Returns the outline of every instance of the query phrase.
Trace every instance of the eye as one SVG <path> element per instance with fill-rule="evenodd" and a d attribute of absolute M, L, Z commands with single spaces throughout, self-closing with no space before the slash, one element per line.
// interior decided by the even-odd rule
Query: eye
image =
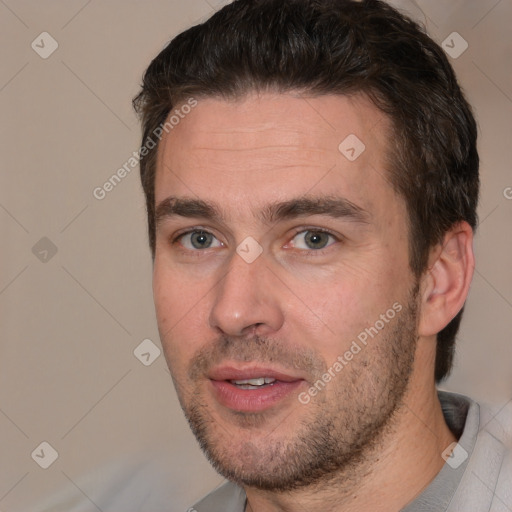
<path fill-rule="evenodd" d="M 206 231 L 202 230 L 194 230 L 189 232 L 181 234 L 175 241 L 180 242 L 183 247 L 190 250 L 198 250 L 207 249 L 215 247 L 222 247 L 223 245 L 214 235 Z"/>
<path fill-rule="evenodd" d="M 305 230 L 296 234 L 292 240 L 293 247 L 300 249 L 313 250 L 318 250 L 327 247 L 336 241 L 335 237 L 326 231 L 318 230 Z"/>

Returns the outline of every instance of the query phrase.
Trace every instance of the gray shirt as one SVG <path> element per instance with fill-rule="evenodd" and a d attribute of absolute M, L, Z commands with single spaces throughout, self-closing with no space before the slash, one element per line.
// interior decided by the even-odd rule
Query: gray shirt
<path fill-rule="evenodd" d="M 439 397 L 447 425 L 458 439 L 457 445 L 439 473 L 423 492 L 412 502 L 402 509 L 402 512 L 437 512 L 441 511 L 452 512 L 512 512 L 512 451 L 507 448 L 484 428 L 479 431 L 480 423 L 480 413 L 478 404 L 466 397 L 458 394 L 439 391 Z M 190 508 L 187 512 L 244 512 L 246 504 L 246 495 L 242 488 L 228 481 Z"/>

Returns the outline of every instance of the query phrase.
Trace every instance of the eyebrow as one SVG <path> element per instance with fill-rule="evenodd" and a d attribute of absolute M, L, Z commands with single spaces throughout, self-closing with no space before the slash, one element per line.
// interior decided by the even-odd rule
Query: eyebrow
<path fill-rule="evenodd" d="M 260 213 L 260 218 L 264 223 L 271 224 L 279 221 L 314 215 L 323 215 L 338 219 L 342 218 L 356 223 L 369 224 L 371 217 L 369 212 L 343 197 L 324 196 L 320 197 L 303 197 L 274 203 L 264 208 Z M 202 218 L 222 222 L 223 216 L 219 208 L 214 204 L 205 200 L 189 198 L 179 198 L 171 196 L 158 203 L 155 213 L 156 226 L 160 225 L 164 220 L 178 216 L 186 218 Z"/>

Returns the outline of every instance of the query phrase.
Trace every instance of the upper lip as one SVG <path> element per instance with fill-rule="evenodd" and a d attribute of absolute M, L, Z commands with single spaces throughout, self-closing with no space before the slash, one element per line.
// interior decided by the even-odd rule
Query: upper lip
<path fill-rule="evenodd" d="M 252 366 L 239 367 L 231 366 L 218 366 L 211 370 L 208 374 L 209 379 L 217 381 L 242 380 L 254 379 L 261 377 L 268 377 L 279 381 L 288 382 L 303 380 L 303 377 L 295 375 L 288 374 L 278 370 L 267 367 L 250 365 Z"/>

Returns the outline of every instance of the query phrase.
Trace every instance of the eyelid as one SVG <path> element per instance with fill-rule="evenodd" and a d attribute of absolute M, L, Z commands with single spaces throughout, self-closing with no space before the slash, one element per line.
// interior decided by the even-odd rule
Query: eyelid
<path fill-rule="evenodd" d="M 225 245 L 223 241 L 218 238 L 212 231 L 206 228 L 200 226 L 196 226 L 191 228 L 187 228 L 174 234 L 170 237 L 170 241 L 172 245 L 178 244 L 181 239 L 187 235 L 197 232 L 203 232 L 207 234 L 211 235 L 223 246 Z M 188 251 L 191 251 L 191 249 L 183 248 Z M 211 248 L 209 248 L 202 250 L 207 250 Z"/>
<path fill-rule="evenodd" d="M 344 237 L 326 228 L 321 228 L 313 226 L 303 226 L 294 230 L 289 242 L 288 241 L 284 247 L 286 248 L 293 239 L 299 234 L 307 232 L 323 233 L 327 234 L 333 238 L 337 242 L 342 242 Z M 301 252 L 306 253 L 310 252 L 313 253 L 319 253 L 326 250 L 334 244 L 333 242 L 325 247 L 320 249 L 297 249 Z"/>
<path fill-rule="evenodd" d="M 326 233 L 339 238 L 341 235 L 336 234 L 336 233 L 328 228 L 315 226 L 314 225 L 308 226 L 310 225 L 304 225 L 306 226 L 301 226 L 293 229 L 293 236 L 295 236 L 300 233 L 307 231 Z"/>
<path fill-rule="evenodd" d="M 294 229 L 291 236 L 289 237 L 289 241 L 282 247 L 286 248 L 295 248 L 289 246 L 290 242 L 299 234 L 310 231 L 312 232 L 325 233 L 332 237 L 337 242 L 341 242 L 345 239 L 339 234 L 334 232 L 327 228 L 322 228 L 315 226 L 301 226 Z M 184 236 L 189 235 L 195 232 L 201 231 L 211 235 L 223 246 L 225 246 L 225 244 L 211 229 L 200 226 L 194 226 L 175 233 L 169 238 L 172 245 L 176 245 Z M 297 249 L 302 253 L 315 253 L 317 254 L 328 249 L 335 243 L 332 243 L 321 249 Z M 199 252 L 206 251 L 211 248 L 200 250 L 192 250 L 182 246 L 183 250 L 194 252 Z"/>

